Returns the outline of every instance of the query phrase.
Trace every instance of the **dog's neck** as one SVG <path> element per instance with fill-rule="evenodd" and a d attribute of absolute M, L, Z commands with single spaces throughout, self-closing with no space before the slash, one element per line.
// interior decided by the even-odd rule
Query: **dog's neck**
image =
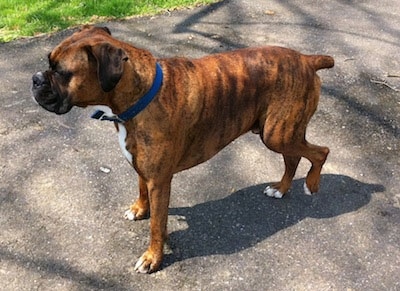
<path fill-rule="evenodd" d="M 119 123 L 123 123 L 133 118 L 146 108 L 158 93 L 162 85 L 163 79 L 163 72 L 160 64 L 156 62 L 156 72 L 153 83 L 148 92 L 137 101 L 134 105 L 130 107 L 120 114 L 116 115 L 117 114 L 111 114 L 107 111 L 97 110 L 93 113 L 91 117 L 95 119 L 111 121 Z"/>

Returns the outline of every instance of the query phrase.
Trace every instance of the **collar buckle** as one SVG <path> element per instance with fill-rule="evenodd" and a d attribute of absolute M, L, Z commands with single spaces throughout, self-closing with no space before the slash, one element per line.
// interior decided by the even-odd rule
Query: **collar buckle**
<path fill-rule="evenodd" d="M 120 123 L 124 123 L 126 121 L 122 119 L 117 115 L 113 114 L 114 115 L 109 115 L 103 111 L 101 110 L 96 110 L 91 116 L 91 118 L 100 120 L 101 121 L 105 121 L 103 120 L 116 122 Z"/>

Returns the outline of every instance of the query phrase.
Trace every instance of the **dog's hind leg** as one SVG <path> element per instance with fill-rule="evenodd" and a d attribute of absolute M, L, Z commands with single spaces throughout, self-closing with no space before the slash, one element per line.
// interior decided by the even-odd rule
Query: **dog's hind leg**
<path fill-rule="evenodd" d="M 309 160 L 312 164 L 312 165 L 308 173 L 306 178 L 306 182 L 304 185 L 304 190 L 305 194 L 310 195 L 314 193 L 318 192 L 319 188 L 320 178 L 320 173 L 329 153 L 329 148 L 315 145 L 314 145 L 307 142 L 302 145 L 299 151 L 301 151 L 303 156 Z"/>
<path fill-rule="evenodd" d="M 285 172 L 280 182 L 271 185 L 265 189 L 264 193 L 268 196 L 277 198 L 281 198 L 289 189 L 296 170 L 301 157 L 307 158 L 312 164 L 310 171 L 308 172 L 304 189 L 307 194 L 317 193 L 319 187 L 320 173 L 323 165 L 329 153 L 329 148 L 318 146 L 308 143 L 305 138 L 305 133 L 308 122 L 315 108 L 304 110 L 300 106 L 282 107 L 278 110 L 274 107 L 275 110 L 268 113 L 262 134 L 262 140 L 267 147 L 272 150 L 283 155 L 285 164 Z"/>
<path fill-rule="evenodd" d="M 285 171 L 283 176 L 280 182 L 272 184 L 265 189 L 263 193 L 270 197 L 281 198 L 282 198 L 284 194 L 288 191 L 291 185 L 294 176 L 301 157 L 297 156 L 293 156 L 283 155 L 284 160 L 285 164 Z"/>
<path fill-rule="evenodd" d="M 307 158 L 312 164 L 306 178 L 306 182 L 304 185 L 304 192 L 308 195 L 318 192 L 320 179 L 320 174 L 323 166 L 329 153 L 329 148 L 315 145 L 308 143 L 305 139 L 302 142 L 289 145 L 275 146 L 274 147 L 266 141 L 264 141 L 271 150 L 282 153 L 285 161 L 285 172 L 280 182 L 272 184 L 265 189 L 264 193 L 268 196 L 277 198 L 281 198 L 289 189 L 296 170 L 301 157 Z"/>

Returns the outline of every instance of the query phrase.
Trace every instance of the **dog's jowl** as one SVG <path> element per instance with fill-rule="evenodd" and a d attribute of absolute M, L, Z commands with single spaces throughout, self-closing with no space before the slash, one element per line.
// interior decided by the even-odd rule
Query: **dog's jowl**
<path fill-rule="evenodd" d="M 328 148 L 311 144 L 305 140 L 306 127 L 317 107 L 320 93 L 320 80 L 316 73 L 318 69 L 331 68 L 334 64 L 333 57 L 318 55 L 304 55 L 289 49 L 278 47 L 264 47 L 243 49 L 204 57 L 199 59 L 177 58 L 157 59 L 149 52 L 113 38 L 107 28 L 85 26 L 57 46 L 49 55 L 49 70 L 33 75 L 32 91 L 35 99 L 46 110 L 59 114 L 66 114 L 73 106 L 84 107 L 91 105 L 99 106 L 93 117 L 98 119 L 111 121 L 117 124 L 121 146 L 126 157 L 139 175 L 139 197 L 125 214 L 126 219 L 136 220 L 146 218 L 151 215 L 150 231 L 151 235 L 150 244 L 135 266 L 138 272 L 152 272 L 159 268 L 163 258 L 163 245 L 167 235 L 167 220 L 172 178 L 174 174 L 208 160 L 237 137 L 249 131 L 260 134 L 262 140 L 268 148 L 283 155 L 286 169 L 280 182 L 271 185 L 264 190 L 265 194 L 280 199 L 289 189 L 301 156 L 307 159 L 313 164 L 307 175 L 304 190 L 307 195 L 318 191 L 321 170 L 329 152 Z"/>

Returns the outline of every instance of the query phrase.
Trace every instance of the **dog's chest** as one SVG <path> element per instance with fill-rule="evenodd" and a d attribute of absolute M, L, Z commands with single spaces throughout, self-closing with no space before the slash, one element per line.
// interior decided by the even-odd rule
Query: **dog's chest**
<path fill-rule="evenodd" d="M 132 154 L 127 150 L 126 143 L 127 132 L 126 127 L 122 124 L 118 123 L 118 134 L 119 144 L 122 151 L 127 160 L 132 164 Z"/>
<path fill-rule="evenodd" d="M 118 131 L 118 139 L 121 150 L 124 155 L 128 161 L 132 164 L 132 154 L 127 150 L 126 143 L 127 131 L 125 126 L 121 123 L 117 123 Z M 114 115 L 112 111 L 109 107 L 100 105 L 99 106 L 95 106 L 95 109 L 103 111 L 106 115 L 110 116 Z"/>

